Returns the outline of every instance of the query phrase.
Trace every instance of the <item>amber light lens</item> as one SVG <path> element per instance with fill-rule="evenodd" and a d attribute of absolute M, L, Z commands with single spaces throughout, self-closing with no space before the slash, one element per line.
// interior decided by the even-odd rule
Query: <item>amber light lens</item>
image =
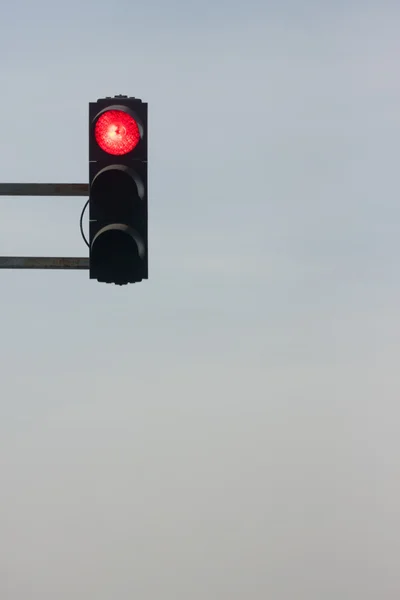
<path fill-rule="evenodd" d="M 135 119 L 129 114 L 123 111 L 117 110 L 111 110 L 103 113 L 97 120 L 94 133 L 96 141 L 100 148 L 105 152 L 112 155 L 123 155 L 129 153 L 136 147 L 140 140 L 140 133 L 138 125 Z"/>

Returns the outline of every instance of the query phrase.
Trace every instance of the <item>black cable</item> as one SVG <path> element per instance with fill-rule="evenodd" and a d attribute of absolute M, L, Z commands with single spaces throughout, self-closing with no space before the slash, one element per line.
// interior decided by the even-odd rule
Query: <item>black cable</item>
<path fill-rule="evenodd" d="M 82 237 L 88 247 L 89 247 L 89 244 L 83 230 L 83 219 L 85 211 L 89 203 L 89 199 L 88 199 L 83 208 L 80 219 L 80 229 Z"/>

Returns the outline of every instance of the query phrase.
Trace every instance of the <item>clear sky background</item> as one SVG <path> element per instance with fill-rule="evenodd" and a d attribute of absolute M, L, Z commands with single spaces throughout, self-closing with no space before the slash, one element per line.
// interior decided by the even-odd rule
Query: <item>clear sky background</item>
<path fill-rule="evenodd" d="M 149 101 L 150 142 L 150 281 L 121 288 L 90 281 L 86 272 L 0 272 L 0 596 L 2 600 L 397 600 L 400 596 L 400 387 L 399 369 L 400 157 L 399 2 L 324 2 L 208 0 L 196 3 L 177 0 L 59 2 L 18 0 L 2 7 L 0 27 L 0 181 L 84 182 L 88 180 L 87 132 L 88 102 L 107 95 L 130 94 Z M 0 255 L 85 255 L 78 219 L 85 198 L 0 198 Z"/>

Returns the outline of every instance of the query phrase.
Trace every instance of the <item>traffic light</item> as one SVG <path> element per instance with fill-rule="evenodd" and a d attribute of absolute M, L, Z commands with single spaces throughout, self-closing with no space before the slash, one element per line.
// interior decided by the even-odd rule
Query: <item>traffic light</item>
<path fill-rule="evenodd" d="M 105 98 L 89 104 L 89 235 L 90 257 L 90 278 L 103 282 L 122 285 L 141 281 L 148 278 L 147 171 L 147 103 L 135 98 L 124 96 L 114 96 L 114 98 Z"/>

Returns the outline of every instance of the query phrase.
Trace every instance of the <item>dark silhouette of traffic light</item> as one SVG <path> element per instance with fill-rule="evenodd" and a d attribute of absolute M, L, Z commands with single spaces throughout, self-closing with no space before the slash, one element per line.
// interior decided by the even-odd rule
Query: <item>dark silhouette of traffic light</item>
<path fill-rule="evenodd" d="M 89 216 L 90 278 L 103 282 L 122 285 L 141 281 L 148 278 L 147 171 L 147 104 L 138 99 L 125 96 L 116 96 L 112 98 L 105 98 L 89 104 Z"/>

